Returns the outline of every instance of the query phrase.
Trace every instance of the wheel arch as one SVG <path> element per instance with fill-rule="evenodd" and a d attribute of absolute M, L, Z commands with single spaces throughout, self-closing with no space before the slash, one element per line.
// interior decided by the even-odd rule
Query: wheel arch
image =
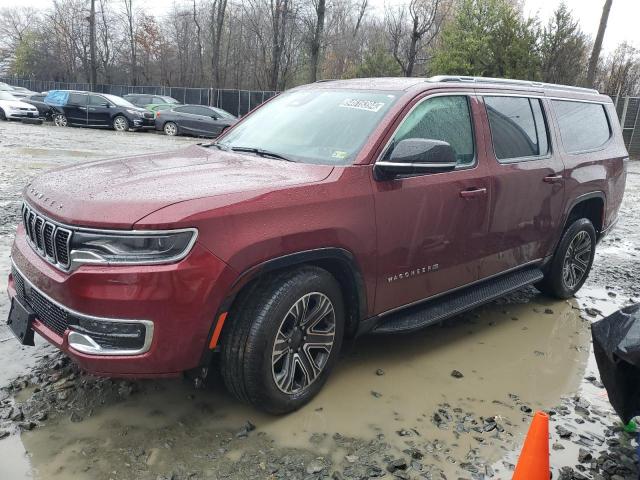
<path fill-rule="evenodd" d="M 569 226 L 572 221 L 578 218 L 586 218 L 590 220 L 594 226 L 598 238 L 602 233 L 605 221 L 604 217 L 606 209 L 606 196 L 604 192 L 600 191 L 596 191 L 581 195 L 576 198 L 570 203 L 566 213 L 563 225 L 562 232 Z"/>
<path fill-rule="evenodd" d="M 297 252 L 270 259 L 247 269 L 241 273 L 231 287 L 229 292 L 220 306 L 211 326 L 205 350 L 201 364 L 206 367 L 211 359 L 211 355 L 219 346 L 218 341 L 225 322 L 227 313 L 232 309 L 241 293 L 251 289 L 259 281 L 277 272 L 307 265 L 312 265 L 327 270 L 338 282 L 344 294 L 346 317 L 345 336 L 355 336 L 360 322 L 365 317 L 367 310 L 367 300 L 364 279 L 356 260 L 352 253 L 345 249 L 336 247 L 329 247 Z"/>

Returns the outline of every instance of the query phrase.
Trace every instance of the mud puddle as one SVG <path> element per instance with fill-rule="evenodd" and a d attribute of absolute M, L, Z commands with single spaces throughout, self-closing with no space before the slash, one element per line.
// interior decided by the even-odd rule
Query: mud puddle
<path fill-rule="evenodd" d="M 94 407 L 82 417 L 64 414 L 50 419 L 44 427 L 22 433 L 22 439 L 36 478 L 154 478 L 184 463 L 189 471 L 206 478 L 216 478 L 232 464 L 266 451 L 263 462 L 267 466 L 271 448 L 278 457 L 288 449 L 310 455 L 302 469 L 319 457 L 332 468 L 340 469 L 360 459 L 358 443 L 350 439 L 373 442 L 373 448 L 362 460 L 384 466 L 387 458 L 403 457 L 403 451 L 416 447 L 433 455 L 424 454 L 424 471 L 442 472 L 445 476 L 462 474 L 460 465 L 472 450 L 482 465 L 492 465 L 498 478 L 509 476 L 500 461 L 506 452 L 516 450 L 529 424 L 531 410 L 553 408 L 563 395 L 577 391 L 589 357 L 589 324 L 580 318 L 575 302 L 542 302 L 541 297 L 526 298 L 522 295 L 511 303 L 489 305 L 462 317 L 413 335 L 365 337 L 348 348 L 324 390 L 304 409 L 283 417 L 264 416 L 232 400 L 217 381 L 205 390 L 195 390 L 185 381 L 142 382 L 141 392 L 115 404 Z M 434 416 L 444 405 L 442 416 L 455 415 L 453 408 L 467 418 L 468 427 L 477 421 L 481 431 L 465 431 L 455 420 L 434 422 Z M 485 433 L 483 419 L 495 418 L 500 428 Z M 245 437 L 241 426 L 247 421 L 257 428 Z M 463 375 L 459 379 L 451 375 L 454 369 Z M 4 447 L 0 441 L 0 451 L 5 459 Z M 253 468 L 260 470 L 260 461 Z"/>

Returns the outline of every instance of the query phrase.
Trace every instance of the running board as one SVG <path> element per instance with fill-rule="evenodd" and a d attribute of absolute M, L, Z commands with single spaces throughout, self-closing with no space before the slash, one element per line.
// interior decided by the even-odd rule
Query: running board
<path fill-rule="evenodd" d="M 379 323 L 371 332 L 377 334 L 404 333 L 418 330 L 477 307 L 543 279 L 543 273 L 538 267 L 529 267 L 514 272 L 502 275 L 425 302 L 381 317 Z"/>

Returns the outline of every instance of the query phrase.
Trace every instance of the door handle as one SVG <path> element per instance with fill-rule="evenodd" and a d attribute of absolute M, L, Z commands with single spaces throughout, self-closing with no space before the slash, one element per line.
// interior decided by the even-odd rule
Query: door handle
<path fill-rule="evenodd" d="M 550 175 L 543 178 L 543 181 L 547 183 L 557 183 L 563 181 L 563 176 L 561 175 Z"/>
<path fill-rule="evenodd" d="M 474 197 L 483 196 L 487 194 L 487 188 L 480 188 L 474 187 L 460 191 L 460 197 L 465 198 L 470 198 Z"/>

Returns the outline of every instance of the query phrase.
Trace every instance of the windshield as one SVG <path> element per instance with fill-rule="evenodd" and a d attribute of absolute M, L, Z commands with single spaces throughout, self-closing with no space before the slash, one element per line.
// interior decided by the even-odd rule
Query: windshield
<path fill-rule="evenodd" d="M 384 116 L 396 99 L 396 95 L 385 92 L 371 91 L 315 89 L 311 90 L 300 90 L 282 94 L 254 112 L 227 134 L 218 144 L 224 148 L 255 148 L 275 153 L 292 160 L 307 163 L 338 165 L 344 165 L 352 163 L 365 141 Z"/>
<path fill-rule="evenodd" d="M 5 91 L 0 91 L 0 100 L 18 100 L 13 95 Z"/>
<path fill-rule="evenodd" d="M 121 106 L 127 108 L 132 108 L 136 109 L 138 108 L 128 101 L 120 97 L 114 95 L 106 94 L 100 94 L 116 105 Z"/>

